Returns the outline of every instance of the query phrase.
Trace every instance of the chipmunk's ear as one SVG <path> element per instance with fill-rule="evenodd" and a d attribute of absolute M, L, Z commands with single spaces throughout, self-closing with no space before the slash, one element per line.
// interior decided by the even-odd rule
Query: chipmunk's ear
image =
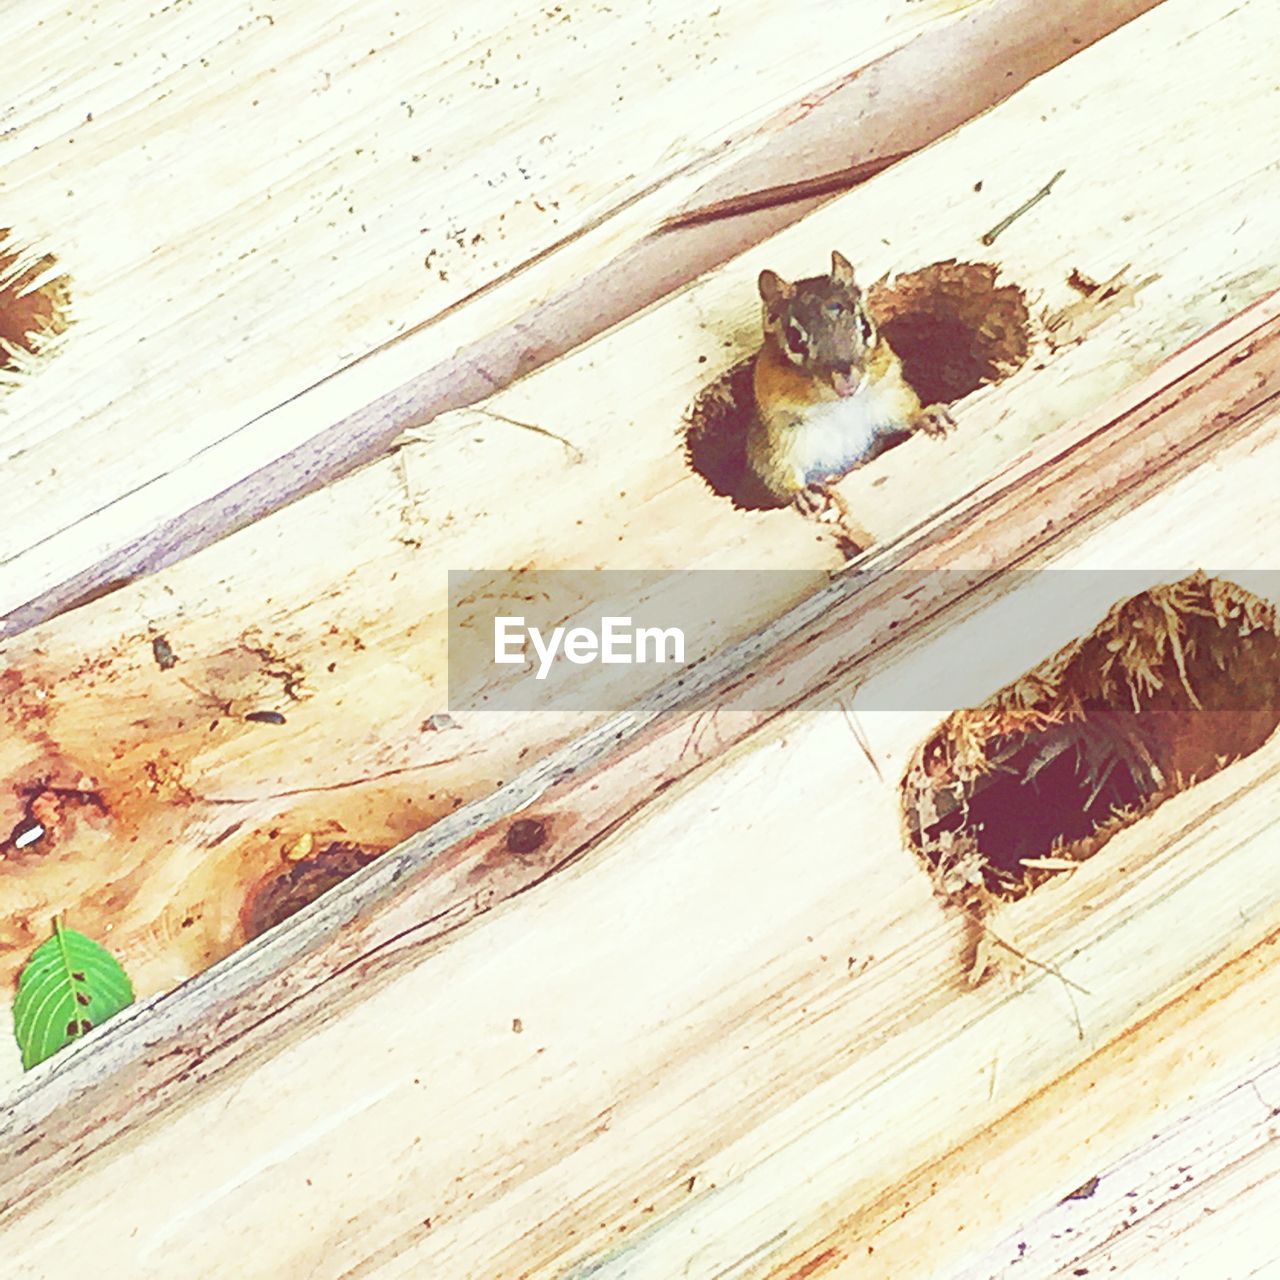
<path fill-rule="evenodd" d="M 839 286 L 851 294 L 858 292 L 858 287 L 855 279 L 852 264 L 838 251 L 832 251 L 831 279 Z"/>
<path fill-rule="evenodd" d="M 778 304 L 793 297 L 795 292 L 794 285 L 787 282 L 774 272 L 766 269 L 761 272 L 758 279 L 758 286 L 761 298 L 770 311 L 775 310 Z"/>

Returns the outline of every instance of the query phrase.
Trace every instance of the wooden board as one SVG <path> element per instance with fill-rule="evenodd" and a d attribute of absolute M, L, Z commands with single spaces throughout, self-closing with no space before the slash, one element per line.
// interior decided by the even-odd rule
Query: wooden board
<path fill-rule="evenodd" d="M 1273 875 L 1274 746 L 1192 790 L 1011 917 L 1019 942 L 1089 987 L 1079 1044 L 1060 985 L 964 987 L 962 932 L 897 842 L 891 783 L 928 726 L 918 715 L 879 726 L 873 748 L 889 786 L 864 764 L 844 718 L 819 698 L 860 654 L 854 636 L 791 667 L 800 708 L 779 723 L 679 719 L 661 699 L 548 756 L 578 726 L 558 721 L 531 734 L 421 729 L 440 704 L 440 612 L 407 587 L 447 562 L 569 564 L 615 537 L 612 563 L 686 564 L 688 538 L 701 537 L 703 564 L 784 564 L 822 575 L 839 557 L 790 513 L 737 513 L 677 467 L 678 418 L 727 331 L 726 362 L 748 348 L 750 279 L 763 263 L 797 271 L 860 221 L 898 233 L 894 202 L 956 180 L 1002 136 L 1024 136 L 1051 99 L 1045 83 L 703 285 L 486 407 L 564 433 L 586 456 L 482 414 L 457 415 L 420 445 L 172 571 L 9 644 L 7 771 L 27 788 L 48 770 L 70 808 L 66 845 L 5 885 L 29 894 L 11 915 L 29 930 L 69 883 L 101 920 L 154 991 L 241 938 L 244 878 L 285 872 L 304 835 L 377 850 L 540 760 L 492 800 L 443 821 L 299 919 L 169 998 L 138 1009 L 15 1092 L 6 1135 L 7 1246 L 26 1273 L 62 1275 L 71 1224 L 94 1228 L 105 1267 L 136 1275 L 213 1267 L 230 1229 L 261 1274 L 505 1274 L 716 1274 L 900 1274 L 953 1261 L 1012 1226 L 1009 1207 L 1049 1203 L 1260 1047 L 1277 919 Z M 1191 354 L 1110 409 L 1098 404 L 1273 280 L 1258 228 L 1271 172 L 1239 169 L 1254 144 L 1196 131 L 1209 99 L 1263 120 L 1267 69 L 1249 59 L 1270 21 L 1258 5 L 1210 15 L 1171 2 L 1141 24 L 1142 49 L 1162 39 L 1169 111 L 1185 144 L 1176 173 L 1156 161 L 1137 177 L 1210 194 L 1163 221 L 1137 178 L 1122 188 L 1146 284 L 1081 337 L 966 406 L 972 436 L 937 449 L 937 497 L 920 510 L 921 442 L 846 484 L 882 541 L 879 563 L 1002 563 L 1012 552 L 986 504 L 1024 483 L 1033 546 L 1058 521 L 1057 565 L 1161 559 L 1265 564 L 1277 424 L 1268 414 L 1272 312 L 1221 334 L 1212 377 L 1153 429 L 1151 397 L 1199 368 Z M 1026 225 L 1051 211 L 1094 228 L 1102 203 L 1064 178 L 1051 197 L 998 238 L 990 253 L 1059 315 L 1072 301 L 1063 256 Z M 1129 30 L 1054 75 L 1081 123 L 1136 119 L 1152 98 L 1107 79 L 1139 46 Z M 525 865 L 503 857 L 503 817 L 535 802 L 564 815 L 549 849 Z M 1077 502 L 1042 507 L 1036 467 L 1074 447 Z M 494 498 L 469 509 L 456 497 L 480 460 L 495 461 Z M 289 714 L 275 741 L 243 714 L 271 703 Z M 1134 1078 L 1165 1071 L 1163 1087 L 1136 1109 Z M 953 210 L 956 243 L 995 223 Z M 606 375 L 628 408 L 600 410 L 597 389 Z M 749 632 L 789 602 L 775 597 L 740 623 Z M 871 860 L 847 844 L 863 828 L 880 832 Z M 153 642 L 163 635 L 180 664 L 163 670 Z M 941 620 L 911 642 L 946 646 Z M 1092 409 L 1067 442 L 1051 432 Z M 620 733 L 630 760 L 600 754 Z M 794 775 L 777 803 L 752 803 Z M 1019 454 L 1047 431 L 1038 463 Z M 620 427 L 636 451 L 614 460 Z M 1103 255 L 1079 270 L 1105 280 Z M 105 795 L 107 813 L 70 792 Z M 1214 1062 L 1188 1051 L 1207 1038 Z"/>
<path fill-rule="evenodd" d="M 1018 30 L 1025 0 L 882 0 L 801 20 L 759 4 L 487 5 L 464 13 L 440 3 L 411 11 L 386 1 L 332 11 L 285 0 L 268 8 L 243 0 L 220 7 L 110 3 L 57 18 L 26 10 L 6 28 L 7 106 L 0 130 L 4 226 L 37 254 L 52 253 L 69 278 L 74 320 L 60 351 L 4 398 L 0 448 L 9 498 L 0 544 L 0 616 L 38 599 L 37 617 L 205 543 L 380 448 L 408 423 L 489 392 L 592 331 L 695 275 L 716 237 L 697 234 L 606 277 L 604 269 L 703 186 L 752 162 L 800 116 L 824 116 L 825 144 L 804 130 L 783 176 L 845 165 L 888 136 L 881 111 L 903 118 L 919 67 L 887 65 L 917 40 L 957 39 L 931 55 L 956 64 L 939 88 L 939 105 L 893 145 L 918 146 L 1153 2 L 1074 3 L 1038 37 L 1000 38 L 996 17 Z M 595 287 L 538 318 L 530 313 L 585 281 Z M 869 64 L 874 84 L 854 84 Z"/>
<path fill-rule="evenodd" d="M 796 272 L 842 243 L 873 272 L 981 250 L 1031 295 L 1035 311 L 1079 306 L 1066 280 L 1073 267 L 1105 280 L 1128 260 L 1134 281 L 1158 278 L 1105 307 L 1075 345 L 1051 353 L 1044 344 L 1017 375 L 960 405 L 961 428 L 945 443 L 914 441 L 846 480 L 844 489 L 883 547 L 1008 469 L 1027 444 L 1142 376 L 1188 337 L 1279 281 L 1262 206 L 1280 191 L 1280 172 L 1258 166 L 1259 129 L 1222 133 L 1210 124 L 1212 102 L 1241 121 L 1266 114 L 1268 8 L 1254 3 L 1217 16 L 1189 4 L 1166 4 L 1024 90 L 999 109 L 631 323 L 478 408 L 441 419 L 396 455 L 167 571 L 7 643 L 0 832 L 16 833 L 49 788 L 50 838 L 7 858 L 0 958 L 11 975 L 60 909 L 119 950 L 144 995 L 166 989 L 235 949 L 273 918 L 251 904 L 302 901 L 356 865 L 496 788 L 593 721 L 584 715 L 465 719 L 443 733 L 429 726 L 445 710 L 445 567 L 784 567 L 796 570 L 731 622 L 725 640 L 746 637 L 823 581 L 842 558 L 831 537 L 789 511 L 738 511 L 687 469 L 680 442 L 682 416 L 707 379 L 747 353 L 757 339 L 753 277 L 766 262 Z M 977 238 L 1036 186 L 1047 154 L 1069 171 L 1045 202 L 985 248 Z M 1114 76 L 1113 67 L 1159 45 L 1149 82 Z M 1152 101 L 1162 102 L 1161 127 L 1182 139 L 1174 166 L 1153 124 Z M 577 452 L 505 419 L 545 426 L 570 441 Z M 1169 203 L 1190 184 L 1201 196 L 1190 208 Z M 261 710 L 285 716 L 284 726 L 245 721 Z M 1105 243 L 1090 241 L 1105 215 L 1115 226 Z M 178 664 L 162 668 L 156 642 L 167 644 Z"/>
<path fill-rule="evenodd" d="M 1017 1259 L 1055 1280 L 1088 1273 L 1270 1276 L 1280 1260 L 1280 1251 L 1270 1211 L 1277 1178 L 1276 1089 L 1280 1082 L 1280 1067 L 1273 1054 L 1242 1080 L 1199 1101 L 1193 1109 L 1115 1165 L 1094 1175 L 1070 1197 L 1047 1209 L 1005 1241 L 965 1267 L 956 1280 L 982 1280 L 999 1275 Z"/>
<path fill-rule="evenodd" d="M 32 1183 L 5 1225 L 14 1264 L 41 1275 L 71 1274 L 70 1230 L 92 1230 L 103 1266 L 143 1277 L 182 1268 L 214 1274 L 230 1232 L 243 1275 L 340 1275 L 803 1276 L 937 1274 L 1008 1227 L 1009 1210 L 1062 1196 L 1224 1072 L 1229 1078 L 1270 1043 L 1280 896 L 1273 830 L 1280 811 L 1280 739 L 1175 797 L 1078 868 L 1007 909 L 999 928 L 1084 989 L 1073 996 L 1051 975 L 967 985 L 963 921 L 934 898 L 926 871 L 901 845 L 897 779 L 937 715 L 907 711 L 866 714 L 867 752 L 831 696 L 859 703 L 913 664 L 946 665 L 957 621 L 1000 606 L 1025 581 L 1000 569 L 1022 561 L 1069 571 L 1172 563 L 1269 567 L 1277 518 L 1267 482 L 1280 469 L 1280 417 L 1275 411 L 1280 303 L 1275 297 L 1192 348 L 1108 410 L 1076 424 L 930 535 L 900 567 L 987 565 L 947 600 L 919 603 L 884 574 L 873 589 L 833 597 L 810 631 L 745 667 L 736 679 L 789 680 L 799 705 L 785 715 L 710 723 L 689 755 L 697 707 L 682 708 L 538 798 L 555 838 L 535 859 L 501 866 L 506 891 L 477 898 L 477 875 L 494 888 L 503 824 L 431 861 L 408 890 L 363 915 L 306 962 L 272 970 L 274 991 L 220 1005 L 235 964 L 188 987 L 201 1017 L 175 1024 L 180 998 L 124 1018 L 120 1036 L 147 1044 L 127 1073 L 97 1073 L 99 1093 L 70 1100 L 22 1138 L 21 1161 L 61 1159 L 64 1176 Z M 61 1072 L 46 1070 L 45 1101 L 94 1055 L 92 1041 Z M 258 944 L 258 962 L 306 932 L 299 923 Z M 993 665 L 995 680 L 1020 676 L 1024 657 L 1015 647 Z M 126 1133 L 92 1155 L 105 1130 Z M 168 1112 L 141 1119 L 163 1097 Z M 130 1092 L 149 1073 L 151 1094 Z"/>

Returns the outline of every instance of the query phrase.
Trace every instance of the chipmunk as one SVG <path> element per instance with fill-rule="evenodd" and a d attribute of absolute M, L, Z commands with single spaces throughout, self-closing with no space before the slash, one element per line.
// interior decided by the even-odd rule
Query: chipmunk
<path fill-rule="evenodd" d="M 752 472 L 774 498 L 814 515 L 832 504 L 844 507 L 826 485 L 877 453 L 888 435 L 919 430 L 938 437 L 955 423 L 948 411 L 940 405 L 925 407 L 904 377 L 901 361 L 870 318 L 849 261 L 833 251 L 831 274 L 789 283 L 768 269 L 759 274 L 759 289 L 763 304 L 764 341 L 753 368 L 755 411 L 747 433 L 747 461 Z"/>

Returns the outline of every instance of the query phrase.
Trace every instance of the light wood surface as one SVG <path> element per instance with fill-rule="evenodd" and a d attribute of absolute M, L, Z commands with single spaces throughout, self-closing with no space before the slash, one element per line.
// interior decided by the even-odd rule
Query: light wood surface
<path fill-rule="evenodd" d="M 716 178 L 751 183 L 758 154 L 810 114 L 823 119 L 771 154 L 786 177 L 927 141 L 1153 2 L 1073 3 L 1032 34 L 999 35 L 997 16 L 1016 34 L 1027 0 L 882 0 L 781 11 L 763 4 L 495 5 L 259 5 L 240 0 L 227 6 L 98 4 L 52 31 L 39 9 L 16 11 L 6 31 L 7 108 L 0 137 L 6 221 L 18 243 L 55 255 L 70 279 L 74 323 L 57 357 L 0 404 L 0 449 L 9 497 L 0 543 L 0 616 L 61 586 L 59 605 L 202 544 L 380 447 L 410 421 L 490 392 L 593 330 L 683 283 L 714 259 L 715 233 L 683 238 L 608 276 L 603 270 Z M 894 53 L 956 33 L 929 57 L 956 59 L 926 111 L 909 108 L 922 75 L 918 61 L 893 69 Z M 546 317 L 532 313 L 586 279 L 595 286 Z"/>
<path fill-rule="evenodd" d="M 1137 1277 L 1270 1277 L 1280 1266 L 1280 1241 L 1275 1230 L 1273 1211 L 1280 1145 L 1276 1143 L 1280 1066 L 1272 1052 L 1243 1079 L 1198 1101 L 1191 1110 L 1111 1167 L 1099 1170 L 1070 1197 L 1047 1209 L 1006 1240 L 963 1269 L 956 1280 L 993 1280 L 1016 1266 L 1056 1280 L 1081 1274 L 1113 1273 Z"/>
<path fill-rule="evenodd" d="M 139 1230 L 102 1235 L 137 1274 L 218 1253 L 199 1241 L 199 1222 L 224 1239 L 228 1220 L 256 1244 L 283 1197 L 300 1216 L 283 1254 L 293 1266 L 378 1273 L 527 1274 L 712 1274 L 730 1264 L 753 1276 L 805 1259 L 829 1270 L 870 1246 L 883 1276 L 954 1258 L 956 1222 L 975 1240 L 1006 1225 L 1004 1204 L 909 1185 L 993 1132 L 1017 1150 L 1019 1205 L 1062 1191 L 1056 1162 L 1026 1165 L 1026 1142 L 1045 1143 L 1045 1118 L 1019 1130 L 1024 1104 L 1058 1091 L 1050 1112 L 1085 1126 L 1093 1160 L 1122 1153 L 1157 1116 L 1270 1035 L 1256 1018 L 1204 1060 L 1175 1045 L 1176 1087 L 1139 1105 L 1109 1052 L 1143 1063 L 1167 1035 L 1203 1035 L 1206 1001 L 1265 999 L 1266 953 L 1280 920 L 1272 887 L 1275 742 L 1163 805 L 1082 866 L 999 914 L 991 925 L 1083 989 L 1075 996 L 1044 972 L 1014 987 L 966 983 L 965 921 L 933 899 L 928 874 L 902 846 L 897 780 L 935 713 L 869 713 L 865 752 L 830 694 L 876 706 L 876 688 L 934 649 L 933 669 L 953 652 L 955 624 L 1026 582 L 1000 567 L 1025 561 L 1065 569 L 1218 562 L 1266 567 L 1275 516 L 1266 485 L 1280 451 L 1274 396 L 1280 303 L 1274 297 L 1211 335 L 979 494 L 964 517 L 944 522 L 900 568 L 967 562 L 987 569 L 940 575 L 934 599 L 888 574 L 875 592 L 834 593 L 807 632 L 724 676 L 787 687 L 798 708 L 782 718 L 654 706 L 539 767 L 469 817 L 473 829 L 534 800 L 553 837 L 528 859 L 506 854 L 503 823 L 450 850 L 448 821 L 376 864 L 369 874 L 167 1000 L 132 1011 L 21 1089 L 9 1121 L 8 1236 L 23 1267 L 56 1275 L 63 1210 L 49 1180 L 61 1166 L 63 1193 Z M 226 1145 L 206 1139 L 180 1190 L 162 1174 L 218 1114 Z M 1080 1070 L 1100 1075 L 1123 1110 L 1071 1107 Z M 339 1232 L 331 1193 L 309 1210 L 293 1183 L 344 1187 Z M 1016 645 L 994 659 L 993 679 L 1016 679 L 1025 657 Z M 159 1219 L 144 1218 L 164 1178 L 175 1199 Z M 1229 511 L 1211 501 L 1224 487 L 1237 498 Z M 417 1187 L 438 1197 L 424 1219 Z"/>
<path fill-rule="evenodd" d="M 968 986 L 963 921 L 934 898 L 927 873 L 901 845 L 897 780 L 935 712 L 858 712 L 906 664 L 953 653 L 956 618 L 999 605 L 1019 577 L 988 570 L 994 596 L 963 592 L 948 613 L 905 627 L 878 653 L 835 611 L 774 670 L 754 664 L 752 677 L 815 681 L 802 704 L 743 739 L 730 711 L 682 762 L 695 713 L 639 737 L 630 755 L 541 798 L 555 846 L 522 868 L 507 860 L 508 895 L 475 901 L 476 869 L 494 867 L 502 828 L 436 860 L 414 890 L 348 928 L 320 961 L 292 965 L 266 1007 L 251 999 L 216 1015 L 217 973 L 203 987 L 203 1016 L 166 1043 L 164 1004 L 127 1020 L 148 1041 L 154 1086 L 185 1059 L 188 1075 L 152 1123 L 143 1097 L 108 1122 L 122 1133 L 8 1218 L 13 1263 L 39 1275 L 63 1275 L 66 1223 L 94 1230 L 104 1264 L 142 1276 L 184 1268 L 220 1275 L 230 1230 L 241 1274 L 500 1275 L 942 1275 L 967 1249 L 1007 1228 L 1009 1199 L 1023 1207 L 1061 1196 L 1269 1042 L 1280 890 L 1275 868 L 1277 742 L 1169 801 L 1080 867 L 1004 911 L 992 925 L 1078 986 L 1072 995 L 1049 973 Z M 1280 335 L 1274 315 L 1203 359 L 1188 354 L 1173 386 L 1135 390 L 1135 405 L 1107 428 L 1082 422 L 1074 448 L 1006 490 L 952 537 L 975 550 L 1021 534 L 1038 563 L 1067 571 L 1176 562 L 1267 566 L 1276 515 L 1260 477 L 1277 474 L 1280 425 L 1259 378 Z M 1265 407 L 1222 411 L 1233 378 Z M 994 677 L 1013 680 L 1024 670 L 1017 646 L 993 662 Z M 74 1110 L 125 1104 L 118 1078 Z M 1167 483 L 1136 491 L 1122 461 L 1153 482 L 1163 453 Z M 868 756 L 830 695 L 862 716 Z M 35 1145 L 53 1144 L 71 1118 L 56 1113 Z M 432 944 L 479 908 L 481 924 Z"/>
<path fill-rule="evenodd" d="M 1224 139 L 1204 121 L 1210 100 L 1261 119 L 1268 10 L 1249 4 L 1218 20 L 1188 5 L 1164 5 L 1017 94 L 1004 106 L 630 323 L 479 407 L 440 419 L 393 456 L 162 573 L 8 642 L 6 706 L 12 730 L 0 747 L 8 789 L 0 800 L 0 830 L 13 831 L 37 787 L 52 785 L 98 795 L 104 806 L 73 804 L 65 839 L 9 863 L 0 957 L 10 974 L 60 908 L 117 946 L 144 994 L 165 989 L 231 951 L 254 931 L 243 910 L 257 886 L 289 872 L 300 848 L 352 845 L 354 858 L 384 850 L 497 785 L 591 721 L 583 717 L 464 718 L 443 734 L 421 727 L 446 708 L 444 610 L 447 567 L 792 568 L 728 625 L 726 641 L 751 634 L 843 562 L 831 535 L 789 511 L 740 512 L 687 469 L 679 437 L 685 411 L 704 385 L 759 340 L 753 277 L 766 262 L 795 274 L 841 244 L 872 273 L 980 250 L 1029 295 L 1036 313 L 1074 308 L 1079 340 L 1055 352 L 1042 339 L 1022 371 L 958 405 L 959 429 L 945 442 L 914 440 L 848 479 L 841 488 L 883 547 L 1005 470 L 1031 440 L 1097 405 L 1154 367 L 1188 338 L 1279 282 L 1262 203 L 1280 182 L 1274 167 L 1238 181 L 1259 135 L 1242 129 Z M 1127 262 L 1144 287 L 1090 315 L 1066 280 L 1073 268 L 1105 281 Z M 1049 198 L 983 250 L 976 238 L 1038 186 L 1044 154 L 1069 171 Z M 1149 83 L 1113 76 L 1113 64 L 1162 39 Z M 1150 107 L 1155 100 L 1183 144 L 1171 166 Z M 163 636 L 179 663 L 162 670 L 153 646 Z M 283 727 L 244 721 L 260 709 L 286 715 Z M 540 425 L 571 441 L 572 448 L 504 420 Z M 1190 184 L 1201 196 L 1190 208 L 1169 201 Z M 1103 208 L 1112 229 L 1098 240 Z"/>
<path fill-rule="evenodd" d="M 878 543 L 867 565 L 989 569 L 1034 552 L 1056 567 L 1268 567 L 1280 424 L 1273 416 L 1274 298 L 1183 351 L 1179 348 L 1280 285 L 1267 218 L 1280 176 L 1265 144 L 1276 95 L 1270 8 L 1167 2 L 964 128 L 618 330 L 479 406 L 441 419 L 390 457 L 170 569 L 6 643 L 4 774 L 15 780 L 0 830 L 17 823 L 36 783 L 101 798 L 64 804 L 65 840 L 5 874 L 6 962 L 13 967 L 57 905 L 120 951 L 143 993 L 160 992 L 246 941 L 247 892 L 329 841 L 372 856 L 433 824 L 304 914 L 168 997 L 142 1006 L 17 1089 L 6 1127 L 6 1245 L 23 1275 L 69 1275 L 68 1231 L 89 1227 L 120 1274 L 359 1275 L 789 1276 L 947 1274 L 1038 1204 L 1049 1204 L 1261 1052 L 1270 950 L 1280 919 L 1273 848 L 1275 743 L 1165 805 L 1076 873 L 1014 907 L 1000 926 L 1079 983 L 1080 1042 L 1063 986 L 1042 973 L 1012 987 L 964 985 L 964 922 L 947 913 L 901 844 L 895 781 L 935 719 L 918 713 L 874 716 L 871 767 L 831 696 L 849 677 L 892 679 L 947 652 L 947 628 L 990 602 L 976 595 L 933 622 L 883 589 L 863 631 L 834 631 L 869 602 L 843 596 L 811 653 L 776 623 L 756 678 L 780 677 L 792 712 L 708 718 L 661 690 L 627 715 L 422 726 L 444 708 L 443 569 L 464 566 L 790 567 L 808 573 L 735 620 L 726 640 L 764 627 L 842 564 L 831 536 L 790 512 L 739 512 L 687 471 L 678 433 L 695 394 L 756 341 L 753 278 L 762 265 L 803 275 L 838 245 L 870 276 L 953 257 L 988 260 L 1027 291 L 1037 323 L 1034 356 L 1015 376 L 964 401 L 952 439 L 904 445 L 841 486 Z M 533 805 L 552 808 L 551 846 L 525 862 L 502 855 L 503 818 Z M 984 248 L 979 238 L 1063 168 L 1052 193 Z M 1085 302 L 1071 275 L 1119 282 L 1110 300 Z M 1166 1083 L 1135 1103 L 1134 1082 L 1149 1065 Z M 257 708 L 286 714 L 283 727 L 244 721 Z M 1039 656 L 1011 650 L 1007 680 Z M 881 645 L 891 616 L 911 634 Z M 157 636 L 180 658 L 162 670 Z"/>

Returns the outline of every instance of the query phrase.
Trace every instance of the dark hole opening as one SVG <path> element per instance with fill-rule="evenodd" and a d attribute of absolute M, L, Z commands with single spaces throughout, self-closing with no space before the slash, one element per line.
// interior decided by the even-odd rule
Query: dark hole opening
<path fill-rule="evenodd" d="M 60 274 L 36 284 L 57 262 L 51 254 L 36 258 L 24 253 L 11 241 L 9 228 L 0 228 L 0 371 L 20 371 L 49 348 L 52 341 L 65 331 L 68 325 L 69 289 L 67 278 Z"/>
<path fill-rule="evenodd" d="M 978 708 L 950 716 L 921 749 L 902 786 L 908 833 L 919 854 L 936 870 L 956 847 L 975 849 L 986 889 L 1012 899 L 1022 895 L 1063 869 L 1033 865 L 1047 859 L 1079 862 L 1167 799 L 1260 748 L 1280 724 L 1280 646 L 1273 607 L 1233 583 L 1196 575 L 1170 587 L 1157 587 L 1120 604 L 1096 629 Z"/>
<path fill-rule="evenodd" d="M 507 830 L 505 842 L 508 851 L 517 855 L 533 853 L 546 842 L 546 828 L 544 822 L 538 819 L 522 818 L 513 822 Z"/>
<path fill-rule="evenodd" d="M 285 920 L 378 857 L 383 850 L 379 847 L 334 841 L 309 857 L 293 863 L 287 871 L 263 878 L 250 893 L 241 911 L 241 920 L 246 939 L 250 940 Z"/>

